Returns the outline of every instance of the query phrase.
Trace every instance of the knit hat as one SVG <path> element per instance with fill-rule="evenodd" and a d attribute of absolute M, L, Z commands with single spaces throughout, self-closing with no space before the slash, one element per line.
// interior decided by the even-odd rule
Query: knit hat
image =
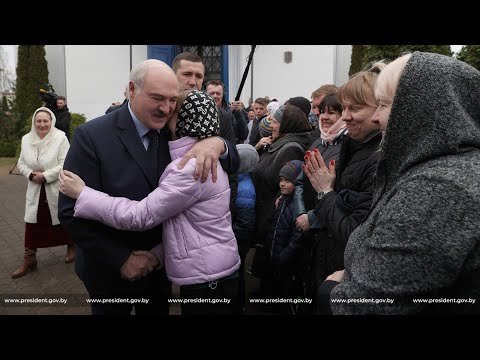
<path fill-rule="evenodd" d="M 284 110 L 285 110 L 285 105 L 281 105 L 276 111 L 273 116 L 277 122 L 281 123 L 282 118 Z"/>
<path fill-rule="evenodd" d="M 279 177 L 283 177 L 288 181 L 295 183 L 295 181 L 297 177 L 300 173 L 302 169 L 303 162 L 299 160 L 291 160 L 293 161 L 288 161 L 281 169 L 279 173 Z"/>
<path fill-rule="evenodd" d="M 286 103 L 296 106 L 302 110 L 305 114 L 307 118 L 308 119 L 311 109 L 311 104 L 309 100 L 303 97 L 299 96 L 300 97 L 294 97 L 289 99 Z"/>
<path fill-rule="evenodd" d="M 271 136 L 272 132 L 271 124 L 271 120 L 270 115 L 268 115 L 263 117 L 259 124 L 259 130 L 260 134 L 262 137 L 266 137 Z"/>
<path fill-rule="evenodd" d="M 258 162 L 259 158 L 258 152 L 252 145 L 248 144 L 237 144 L 236 147 L 239 154 L 240 161 L 240 165 L 237 173 L 248 173 L 253 171 Z"/>
<path fill-rule="evenodd" d="M 187 96 L 180 107 L 176 127 L 176 135 L 180 138 L 186 136 L 202 139 L 220 134 L 219 115 L 214 99 L 211 96 L 204 92 L 196 90 L 192 90 Z"/>

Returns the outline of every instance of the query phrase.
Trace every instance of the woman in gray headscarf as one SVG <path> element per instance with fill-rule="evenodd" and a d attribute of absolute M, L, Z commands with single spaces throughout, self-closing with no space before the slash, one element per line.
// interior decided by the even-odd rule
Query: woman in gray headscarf
<path fill-rule="evenodd" d="M 345 252 L 345 270 L 333 274 L 330 278 L 332 285 L 336 284 L 331 293 L 331 307 L 334 314 L 362 314 L 479 313 L 480 281 L 480 110 L 478 102 L 480 94 L 480 72 L 466 64 L 453 58 L 437 54 L 416 52 L 401 57 L 389 64 L 380 74 L 375 93 L 380 105 L 371 121 L 379 124 L 385 134 L 378 164 L 373 204 L 368 219 L 351 234 Z"/>

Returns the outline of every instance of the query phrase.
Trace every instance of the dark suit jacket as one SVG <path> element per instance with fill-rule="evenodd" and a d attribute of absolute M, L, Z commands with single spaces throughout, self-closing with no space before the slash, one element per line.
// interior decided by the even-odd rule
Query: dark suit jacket
<path fill-rule="evenodd" d="M 127 106 L 120 109 L 86 123 L 76 129 L 72 143 L 64 164 L 64 169 L 73 171 L 81 177 L 88 186 L 115 196 L 120 196 L 135 200 L 141 200 L 158 186 L 150 182 L 147 153 L 137 132 Z M 118 279 L 121 267 L 134 249 L 149 250 L 161 242 L 161 226 L 142 232 L 133 232 L 116 230 L 97 222 L 73 217 L 75 201 L 59 194 L 59 219 L 72 237 L 77 246 L 75 269 L 80 279 L 96 286 L 104 284 L 113 278 Z M 161 130 L 160 141 L 160 174 L 171 161 L 169 153 L 167 133 Z M 222 161 L 222 167 L 227 171 L 236 171 L 240 162 L 235 145 L 227 142 L 229 154 L 227 161 Z"/>
<path fill-rule="evenodd" d="M 233 126 L 232 121 L 233 115 L 229 114 L 225 109 L 218 107 L 217 108 L 219 111 L 220 134 L 221 137 L 225 139 L 234 144 L 236 144 L 236 140 Z"/>
<path fill-rule="evenodd" d="M 222 108 L 217 106 L 219 112 L 220 132 L 220 136 L 233 144 L 236 144 L 236 139 L 232 122 L 233 118 L 232 112 L 229 112 Z M 232 217 L 232 224 L 235 219 L 236 215 L 236 200 L 238 189 L 238 176 L 235 172 L 229 175 L 229 183 L 231 191 L 230 202 L 230 209 Z"/>

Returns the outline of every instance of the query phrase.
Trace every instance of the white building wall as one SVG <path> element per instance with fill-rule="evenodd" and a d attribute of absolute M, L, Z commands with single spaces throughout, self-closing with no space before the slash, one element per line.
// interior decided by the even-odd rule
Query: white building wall
<path fill-rule="evenodd" d="M 337 65 L 335 61 L 339 54 L 343 55 L 346 50 L 342 48 L 338 49 L 335 45 L 259 45 L 255 51 L 253 61 L 253 99 L 269 95 L 270 99 L 275 98 L 283 102 L 294 96 L 302 96 L 309 99 L 312 92 L 323 84 L 336 83 L 340 85 L 336 79 L 343 81 L 346 72 L 348 78 L 348 68 L 345 70 L 345 61 Z M 230 78 L 229 89 L 232 100 L 236 93 L 244 70 L 247 64 L 247 59 L 251 49 L 250 45 L 230 46 L 239 48 L 236 50 L 230 49 L 229 57 L 234 55 L 235 51 L 239 53 L 238 58 L 239 66 L 230 69 Z M 246 105 L 251 94 L 251 82 L 252 70 L 251 68 L 240 98 Z M 292 62 L 288 64 L 284 62 L 284 54 L 287 50 L 292 52 Z M 239 82 L 232 81 L 237 77 Z"/>
<path fill-rule="evenodd" d="M 336 62 L 337 66 L 336 67 L 335 78 L 334 85 L 340 86 L 347 82 L 349 78 L 348 74 L 350 67 L 351 63 L 352 45 L 336 45 L 337 54 L 336 58 Z"/>
<path fill-rule="evenodd" d="M 132 45 L 132 66 L 143 61 L 147 59 L 147 45 Z"/>
<path fill-rule="evenodd" d="M 229 92 L 228 101 L 234 101 L 236 96 L 241 79 L 246 65 L 246 61 L 242 61 L 243 57 L 242 46 L 237 45 L 228 46 L 228 75 L 229 83 L 228 90 Z M 248 99 L 250 92 L 250 86 L 249 84 L 247 89 L 247 82 L 242 91 L 240 99 L 246 104 L 248 103 Z M 248 85 L 249 83 L 250 76 L 248 76 L 247 79 Z"/>
<path fill-rule="evenodd" d="M 47 64 L 48 64 L 49 75 L 48 76 L 49 82 L 53 87 L 57 95 L 65 96 L 67 98 L 67 102 L 68 106 L 69 99 L 68 95 L 66 91 L 66 83 L 65 60 L 65 45 L 46 45 L 45 47 Z"/>
<path fill-rule="evenodd" d="M 113 101 L 122 102 L 124 89 L 128 82 L 130 70 L 130 51 L 133 66 L 147 58 L 147 45 L 85 45 L 46 45 L 50 81 L 59 95 L 66 95 L 70 112 L 82 113 L 90 120 L 103 114 Z M 310 99 L 310 93 L 325 83 L 343 84 L 348 78 L 348 72 L 350 64 L 351 45 L 259 45 L 255 51 L 253 65 L 247 77 L 240 100 L 247 104 L 252 92 L 251 81 L 253 71 L 253 98 L 264 96 L 275 97 L 282 102 L 293 96 L 303 96 Z M 237 92 L 247 61 L 251 45 L 230 45 L 228 53 L 229 73 L 229 101 L 233 100 Z M 284 51 L 292 51 L 292 62 L 288 65 L 284 61 Z"/>
<path fill-rule="evenodd" d="M 66 89 L 68 105 L 71 112 L 82 113 L 90 120 L 104 114 L 107 108 L 115 101 L 122 102 L 124 98 L 123 94 L 129 79 L 130 69 L 130 45 L 65 45 Z M 147 47 L 143 45 L 133 45 L 132 50 L 132 65 L 146 59 Z"/>

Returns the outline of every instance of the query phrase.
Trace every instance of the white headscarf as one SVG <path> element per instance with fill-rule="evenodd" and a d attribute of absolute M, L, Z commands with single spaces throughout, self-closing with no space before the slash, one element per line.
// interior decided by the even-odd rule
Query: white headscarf
<path fill-rule="evenodd" d="M 36 109 L 32 117 L 32 124 L 30 134 L 30 142 L 33 147 L 37 150 L 41 150 L 43 148 L 47 146 L 58 138 L 64 136 L 64 132 L 55 128 L 56 118 L 53 112 L 49 109 L 45 107 L 41 107 Z M 37 131 L 35 127 L 35 118 L 36 114 L 41 111 L 46 112 L 50 114 L 52 122 L 50 130 L 46 136 L 42 140 L 38 135 Z"/>

